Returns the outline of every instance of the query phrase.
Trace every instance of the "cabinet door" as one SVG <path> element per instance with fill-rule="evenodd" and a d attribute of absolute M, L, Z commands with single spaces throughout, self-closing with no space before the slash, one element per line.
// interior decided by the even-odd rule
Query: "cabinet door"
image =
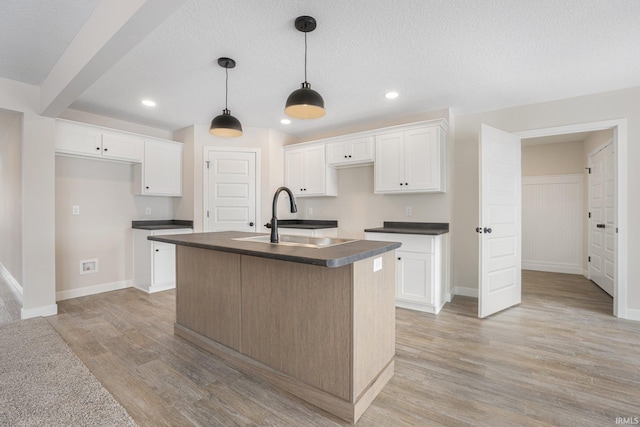
<path fill-rule="evenodd" d="M 326 182 L 325 145 L 319 145 L 321 146 L 310 147 L 306 148 L 304 154 L 304 174 L 305 190 L 303 194 L 308 195 L 320 195 L 325 194 Z"/>
<path fill-rule="evenodd" d="M 173 142 L 153 140 L 146 140 L 144 146 L 144 165 L 143 194 L 154 195 L 181 196 L 182 152 L 182 144 Z"/>
<path fill-rule="evenodd" d="M 153 259 L 152 264 L 152 286 L 166 285 L 168 284 L 175 283 L 175 245 L 159 242 L 153 242 L 152 247 L 152 255 Z"/>
<path fill-rule="evenodd" d="M 423 304 L 433 304 L 432 285 L 432 276 L 434 269 L 435 255 L 431 254 L 403 251 L 397 250 L 396 255 L 398 260 L 396 298 L 401 300 Z"/>
<path fill-rule="evenodd" d="M 143 139 L 124 134 L 119 134 L 103 133 L 102 142 L 102 155 L 106 158 L 121 159 L 141 163 L 144 151 L 144 143 Z"/>
<path fill-rule="evenodd" d="M 304 180 L 304 149 L 300 149 L 298 150 L 289 150 L 285 151 L 285 185 L 297 196 L 303 194 L 305 185 Z"/>
<path fill-rule="evenodd" d="M 375 141 L 374 189 L 375 193 L 394 192 L 399 192 L 404 190 L 404 135 L 401 131 L 384 135 L 376 136 Z"/>
<path fill-rule="evenodd" d="M 365 138 L 356 139 L 350 141 L 350 157 L 352 161 L 357 162 L 369 162 L 374 160 L 373 147 L 373 140 L 370 136 Z"/>
<path fill-rule="evenodd" d="M 423 191 L 427 190 L 436 191 L 440 191 L 440 149 L 438 128 L 432 127 L 405 132 L 404 139 L 404 145 L 405 149 L 404 156 L 405 184 L 405 191 Z"/>
<path fill-rule="evenodd" d="M 56 152 L 86 156 L 97 157 L 101 157 L 102 133 L 98 130 L 92 128 L 79 125 L 74 125 L 63 123 L 57 123 L 54 143 Z"/>
<path fill-rule="evenodd" d="M 327 144 L 327 163 L 330 165 L 339 165 L 350 161 L 349 156 L 350 156 L 349 145 L 347 142 L 337 142 L 333 143 Z"/>

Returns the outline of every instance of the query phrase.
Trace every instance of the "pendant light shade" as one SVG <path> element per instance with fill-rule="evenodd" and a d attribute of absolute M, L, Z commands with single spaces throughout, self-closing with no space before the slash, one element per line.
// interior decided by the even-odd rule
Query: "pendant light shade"
<path fill-rule="evenodd" d="M 316 26 L 316 21 L 313 17 L 307 16 L 300 16 L 295 21 L 295 28 L 305 34 L 305 61 L 304 65 L 305 79 L 300 88 L 291 93 L 287 100 L 285 108 L 285 113 L 289 116 L 301 119 L 312 119 L 319 118 L 325 115 L 324 101 L 321 95 L 310 87 L 310 85 L 307 81 L 307 74 L 306 70 L 307 60 L 307 42 L 306 37 L 308 32 L 315 30 Z"/>
<path fill-rule="evenodd" d="M 236 64 L 233 59 L 222 57 L 218 59 L 218 64 L 225 69 L 226 76 L 225 87 L 225 107 L 223 110 L 222 114 L 217 116 L 212 120 L 209 132 L 213 135 L 223 137 L 240 137 L 243 133 L 242 126 L 238 119 L 231 115 L 230 111 L 227 107 L 228 91 L 228 69 L 234 68 Z"/>

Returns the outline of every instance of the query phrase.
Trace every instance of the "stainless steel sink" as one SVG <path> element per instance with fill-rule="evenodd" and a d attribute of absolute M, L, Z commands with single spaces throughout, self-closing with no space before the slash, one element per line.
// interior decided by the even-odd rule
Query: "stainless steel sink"
<path fill-rule="evenodd" d="M 291 235 L 279 235 L 279 243 L 272 243 L 278 245 L 293 246 L 313 248 L 324 248 L 338 245 L 355 241 L 354 239 L 349 239 L 329 237 L 315 237 Z M 235 238 L 231 240 L 261 243 L 270 243 L 270 235 L 262 235 L 258 236 L 254 236 L 241 238 Z"/>

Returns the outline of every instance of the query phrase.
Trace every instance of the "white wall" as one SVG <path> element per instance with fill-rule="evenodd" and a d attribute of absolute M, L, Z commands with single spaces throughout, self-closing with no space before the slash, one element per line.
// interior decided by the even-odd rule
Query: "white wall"
<path fill-rule="evenodd" d="M 0 108 L 23 113 L 22 150 L 22 270 L 23 305 L 21 316 L 25 318 L 56 313 L 54 276 L 55 277 L 54 199 L 54 165 L 55 161 L 53 145 L 54 119 L 38 116 L 40 93 L 38 87 L 0 78 Z"/>
<path fill-rule="evenodd" d="M 522 146 L 522 176 L 560 175 L 561 174 L 583 174 L 585 166 L 583 152 L 583 141 L 556 143 Z"/>
<path fill-rule="evenodd" d="M 633 220 L 640 211 L 640 169 L 636 166 L 640 161 L 640 102 L 640 87 L 629 89 L 523 106 L 456 117 L 456 141 L 452 236 L 452 273 L 454 286 L 478 289 L 478 237 L 474 231 L 478 218 L 478 134 L 481 123 L 513 132 L 583 123 L 626 118 L 628 140 L 626 157 L 622 161 L 626 163 L 626 175 L 627 189 L 625 194 L 627 205 L 626 214 L 628 219 L 626 246 L 621 249 L 630 255 L 626 273 L 627 281 L 627 316 L 640 319 L 640 283 L 637 279 L 640 275 L 640 263 L 634 262 L 632 254 L 640 254 L 640 222 Z"/>
<path fill-rule="evenodd" d="M 172 219 L 173 207 L 171 197 L 133 196 L 132 191 L 132 165 L 96 160 L 56 156 L 56 174 L 55 178 L 56 198 L 56 294 L 58 300 L 81 296 L 130 286 L 133 277 L 132 220 Z M 98 259 L 98 272 L 89 274 L 80 274 L 80 260 Z M 79 206 L 80 215 L 72 215 L 72 206 Z M 151 216 L 144 215 L 147 207 L 151 208 Z"/>
<path fill-rule="evenodd" d="M 22 194 L 21 190 L 22 174 L 22 158 L 21 154 L 22 138 L 22 115 L 14 112 L 0 110 L 0 160 L 0 262 L 4 267 L 18 283 L 22 283 Z"/>

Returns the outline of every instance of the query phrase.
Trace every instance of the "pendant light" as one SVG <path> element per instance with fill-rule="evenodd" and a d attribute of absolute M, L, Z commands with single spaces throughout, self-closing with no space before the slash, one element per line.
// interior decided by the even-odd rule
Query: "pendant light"
<path fill-rule="evenodd" d="M 233 116 L 231 114 L 227 107 L 228 91 L 228 70 L 235 67 L 236 63 L 233 59 L 224 57 L 218 58 L 218 64 L 225 69 L 226 76 L 225 85 L 225 107 L 221 115 L 216 116 L 212 121 L 209 132 L 213 135 L 223 137 L 239 137 L 243 133 L 241 124 L 239 120 Z"/>
<path fill-rule="evenodd" d="M 304 64 L 305 76 L 305 81 L 302 83 L 301 88 L 296 90 L 290 94 L 286 102 L 285 113 L 292 117 L 302 119 L 312 119 L 319 118 L 325 115 L 324 101 L 319 93 L 311 89 L 310 85 L 307 81 L 307 33 L 316 29 L 316 21 L 313 17 L 307 16 L 300 16 L 295 21 L 295 28 L 304 33 L 305 39 L 305 60 Z"/>

